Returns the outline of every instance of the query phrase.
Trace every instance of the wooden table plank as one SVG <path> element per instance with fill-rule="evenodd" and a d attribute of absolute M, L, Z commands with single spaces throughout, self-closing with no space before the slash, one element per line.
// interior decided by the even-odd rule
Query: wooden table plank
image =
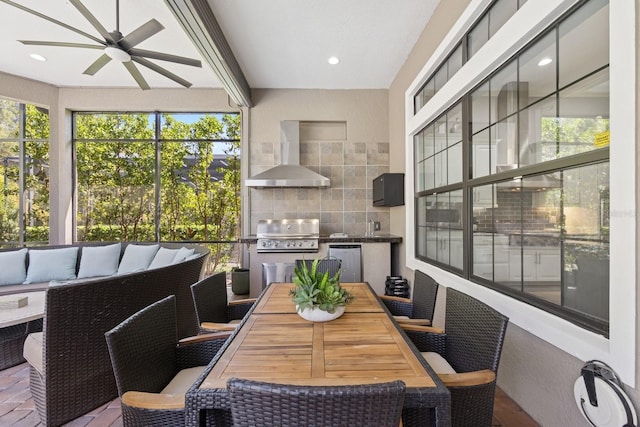
<path fill-rule="evenodd" d="M 333 321 L 313 323 L 300 318 L 297 314 L 252 314 L 202 384 L 200 388 L 224 388 L 229 378 L 234 377 L 263 380 L 275 383 L 315 385 L 328 384 L 343 385 L 369 383 L 401 379 L 410 387 L 434 387 L 433 381 L 386 313 L 345 313 L 342 317 Z"/>

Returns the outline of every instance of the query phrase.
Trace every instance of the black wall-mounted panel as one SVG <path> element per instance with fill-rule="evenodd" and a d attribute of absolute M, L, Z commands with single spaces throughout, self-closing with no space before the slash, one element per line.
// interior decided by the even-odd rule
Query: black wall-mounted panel
<path fill-rule="evenodd" d="M 373 206 L 377 207 L 392 206 L 397 206 L 404 205 L 404 173 L 386 173 L 379 176 L 373 180 Z"/>

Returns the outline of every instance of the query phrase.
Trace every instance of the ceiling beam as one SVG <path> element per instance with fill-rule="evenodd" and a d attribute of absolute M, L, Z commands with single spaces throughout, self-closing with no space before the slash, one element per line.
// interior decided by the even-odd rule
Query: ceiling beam
<path fill-rule="evenodd" d="M 239 107 L 252 107 L 251 90 L 241 69 L 209 5 L 207 0 L 165 0 L 165 2 L 185 31 L 203 58 L 210 66 L 231 98 Z"/>

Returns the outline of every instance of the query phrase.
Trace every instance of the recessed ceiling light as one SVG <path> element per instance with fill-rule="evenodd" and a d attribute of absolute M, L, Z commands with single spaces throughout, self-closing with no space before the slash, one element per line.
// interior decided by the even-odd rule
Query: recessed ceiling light
<path fill-rule="evenodd" d="M 548 57 L 544 57 L 539 61 L 537 65 L 543 67 L 541 66 L 545 66 L 551 63 L 552 61 L 552 59 Z"/>
<path fill-rule="evenodd" d="M 30 57 L 35 60 L 44 62 L 45 60 L 46 62 L 46 58 L 38 54 L 30 54 Z"/>
<path fill-rule="evenodd" d="M 334 65 L 338 64 L 340 61 L 340 59 L 334 56 L 333 56 L 329 58 L 328 61 L 329 64 Z"/>

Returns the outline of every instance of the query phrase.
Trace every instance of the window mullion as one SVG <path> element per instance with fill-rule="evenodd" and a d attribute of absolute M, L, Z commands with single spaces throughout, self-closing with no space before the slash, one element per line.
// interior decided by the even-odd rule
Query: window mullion
<path fill-rule="evenodd" d="M 154 191 L 155 207 L 154 224 L 155 230 L 155 238 L 157 242 L 160 242 L 160 238 L 161 196 L 161 122 L 161 113 L 155 111 L 155 133 L 154 131 L 155 140 L 154 147 L 155 145 L 155 187 Z"/>
<path fill-rule="evenodd" d="M 26 234 L 26 224 L 27 226 L 25 207 L 25 191 L 26 187 L 25 182 L 26 176 L 25 172 L 26 164 L 25 133 L 26 119 L 26 111 L 25 104 L 19 103 L 19 119 L 18 134 L 19 156 L 19 177 L 18 181 L 19 191 L 19 228 L 19 244 L 22 246 L 26 244 L 27 237 Z"/>

